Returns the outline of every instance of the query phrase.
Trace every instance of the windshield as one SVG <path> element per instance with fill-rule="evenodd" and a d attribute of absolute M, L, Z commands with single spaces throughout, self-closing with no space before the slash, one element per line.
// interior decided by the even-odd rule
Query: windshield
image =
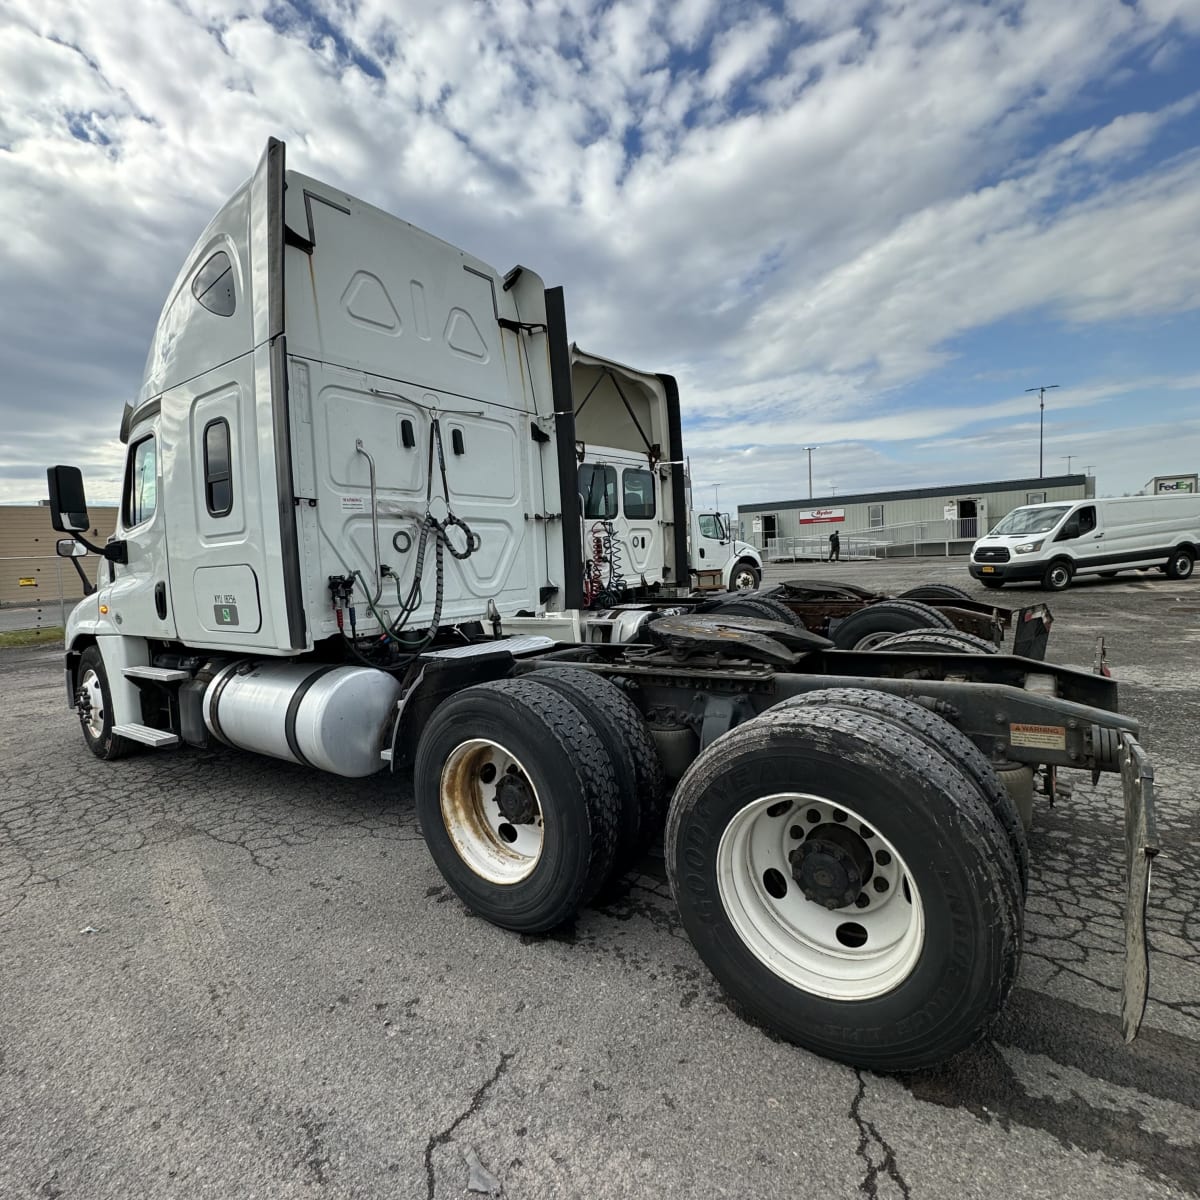
<path fill-rule="evenodd" d="M 992 530 L 992 534 L 1021 535 L 1046 533 L 1052 530 L 1069 510 L 1070 505 L 1045 508 L 1018 508 L 1006 515 Z"/>

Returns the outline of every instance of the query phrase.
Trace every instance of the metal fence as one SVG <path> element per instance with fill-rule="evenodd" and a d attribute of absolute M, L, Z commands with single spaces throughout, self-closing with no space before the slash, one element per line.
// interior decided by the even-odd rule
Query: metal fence
<path fill-rule="evenodd" d="M 908 523 L 849 533 L 839 531 L 841 559 L 869 559 L 887 557 L 942 555 L 946 556 L 967 554 L 973 542 L 985 531 L 979 518 L 957 518 Z M 777 562 L 826 560 L 829 556 L 828 532 L 813 532 L 791 537 L 767 538 L 765 552 L 768 560 Z"/>

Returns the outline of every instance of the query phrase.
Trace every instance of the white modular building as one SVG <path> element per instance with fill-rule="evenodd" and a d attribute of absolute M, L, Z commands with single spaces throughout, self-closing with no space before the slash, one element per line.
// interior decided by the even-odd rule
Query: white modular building
<path fill-rule="evenodd" d="M 1087 498 L 1095 494 L 1095 477 L 1076 474 L 889 491 L 865 492 L 738 505 L 741 536 L 759 549 L 769 561 L 826 557 L 831 532 L 838 531 L 842 558 L 968 553 L 972 543 L 1011 510 L 1026 504 Z"/>

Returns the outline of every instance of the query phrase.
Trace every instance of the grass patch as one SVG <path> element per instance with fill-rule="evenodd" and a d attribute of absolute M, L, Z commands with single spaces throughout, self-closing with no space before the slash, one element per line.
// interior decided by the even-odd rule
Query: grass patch
<path fill-rule="evenodd" d="M 0 632 L 0 649 L 39 646 L 62 646 L 64 639 L 64 627 L 42 627 L 35 629 Z"/>

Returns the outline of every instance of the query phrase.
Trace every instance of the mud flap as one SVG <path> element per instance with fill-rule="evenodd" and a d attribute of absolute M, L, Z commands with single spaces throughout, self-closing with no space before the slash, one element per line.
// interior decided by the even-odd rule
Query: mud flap
<path fill-rule="evenodd" d="M 1121 1022 L 1124 1039 L 1130 1043 L 1136 1036 L 1144 1014 L 1148 992 L 1149 973 L 1146 915 L 1151 873 L 1151 861 L 1158 851 L 1153 792 L 1153 769 L 1145 752 L 1132 735 L 1122 731 L 1120 738 L 1119 758 L 1124 795 L 1126 870 L 1125 940 L 1126 950 Z"/>

